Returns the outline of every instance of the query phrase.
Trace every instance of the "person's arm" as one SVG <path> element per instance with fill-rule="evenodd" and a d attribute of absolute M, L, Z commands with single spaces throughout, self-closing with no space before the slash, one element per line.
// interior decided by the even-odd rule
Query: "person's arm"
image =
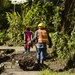
<path fill-rule="evenodd" d="M 35 41 L 37 38 L 37 31 L 36 31 L 33 38 L 31 39 L 30 43 L 35 42 Z"/>
<path fill-rule="evenodd" d="M 25 31 L 24 33 L 24 41 L 25 39 Z"/>
<path fill-rule="evenodd" d="M 32 40 L 33 35 L 32 31 L 31 34 L 31 38 Z"/>
<path fill-rule="evenodd" d="M 48 37 L 48 42 L 49 40 L 48 45 L 50 49 L 52 46 L 52 41 L 50 35 L 49 37 L 49 33 L 47 33 Z"/>
<path fill-rule="evenodd" d="M 24 31 L 24 44 L 26 44 L 26 36 Z"/>

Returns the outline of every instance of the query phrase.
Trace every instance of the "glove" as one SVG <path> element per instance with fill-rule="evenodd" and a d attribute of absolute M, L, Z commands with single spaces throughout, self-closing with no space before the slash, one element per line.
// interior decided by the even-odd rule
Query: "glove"
<path fill-rule="evenodd" d="M 26 44 L 26 41 L 24 39 L 24 44 Z"/>

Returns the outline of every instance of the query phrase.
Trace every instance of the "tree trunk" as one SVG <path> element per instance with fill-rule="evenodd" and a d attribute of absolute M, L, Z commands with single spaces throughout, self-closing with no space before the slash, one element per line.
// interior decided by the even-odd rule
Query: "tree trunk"
<path fill-rule="evenodd" d="M 61 23 L 62 25 L 61 30 L 64 34 L 67 33 L 68 33 L 69 28 L 69 24 L 70 24 L 68 20 L 68 15 L 70 11 L 70 10 L 73 6 L 73 4 L 74 0 L 66 0 L 65 3 L 65 7 L 62 13 L 62 19 Z"/>

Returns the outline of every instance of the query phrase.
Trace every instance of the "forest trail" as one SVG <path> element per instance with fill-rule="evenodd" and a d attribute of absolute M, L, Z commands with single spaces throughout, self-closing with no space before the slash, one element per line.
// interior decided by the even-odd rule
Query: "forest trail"
<path fill-rule="evenodd" d="M 6 65 L 10 65 L 6 68 L 5 68 L 4 72 L 0 74 L 1 75 L 39 75 L 37 74 L 41 71 L 23 71 L 23 70 L 18 67 L 20 66 L 13 65 L 13 67 L 10 66 L 12 65 L 11 62 L 7 63 L 9 62 L 5 62 Z M 16 46 L 18 47 L 9 46 L 11 47 L 5 46 L 0 46 L 0 50 L 10 49 L 14 49 L 17 54 L 22 53 L 23 53 L 24 49 L 23 45 L 22 47 Z M 31 51 L 36 51 L 35 46 L 32 48 L 31 47 Z"/>
<path fill-rule="evenodd" d="M 22 45 L 21 47 L 19 46 L 13 47 L 15 46 L 0 46 L 0 50 L 3 49 L 1 50 L 5 49 L 3 50 L 8 49 L 13 49 L 17 52 L 21 52 L 24 51 L 24 47 Z M 35 48 L 35 47 L 34 45 L 32 49 L 31 47 L 31 51 L 36 51 Z"/>

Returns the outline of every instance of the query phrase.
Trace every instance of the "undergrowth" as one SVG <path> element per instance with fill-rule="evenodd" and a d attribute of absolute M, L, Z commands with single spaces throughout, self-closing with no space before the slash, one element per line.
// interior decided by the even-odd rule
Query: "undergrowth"
<path fill-rule="evenodd" d="M 38 74 L 41 75 L 75 75 L 75 73 L 63 72 L 53 72 L 49 69 L 45 69 L 43 70 Z"/>

